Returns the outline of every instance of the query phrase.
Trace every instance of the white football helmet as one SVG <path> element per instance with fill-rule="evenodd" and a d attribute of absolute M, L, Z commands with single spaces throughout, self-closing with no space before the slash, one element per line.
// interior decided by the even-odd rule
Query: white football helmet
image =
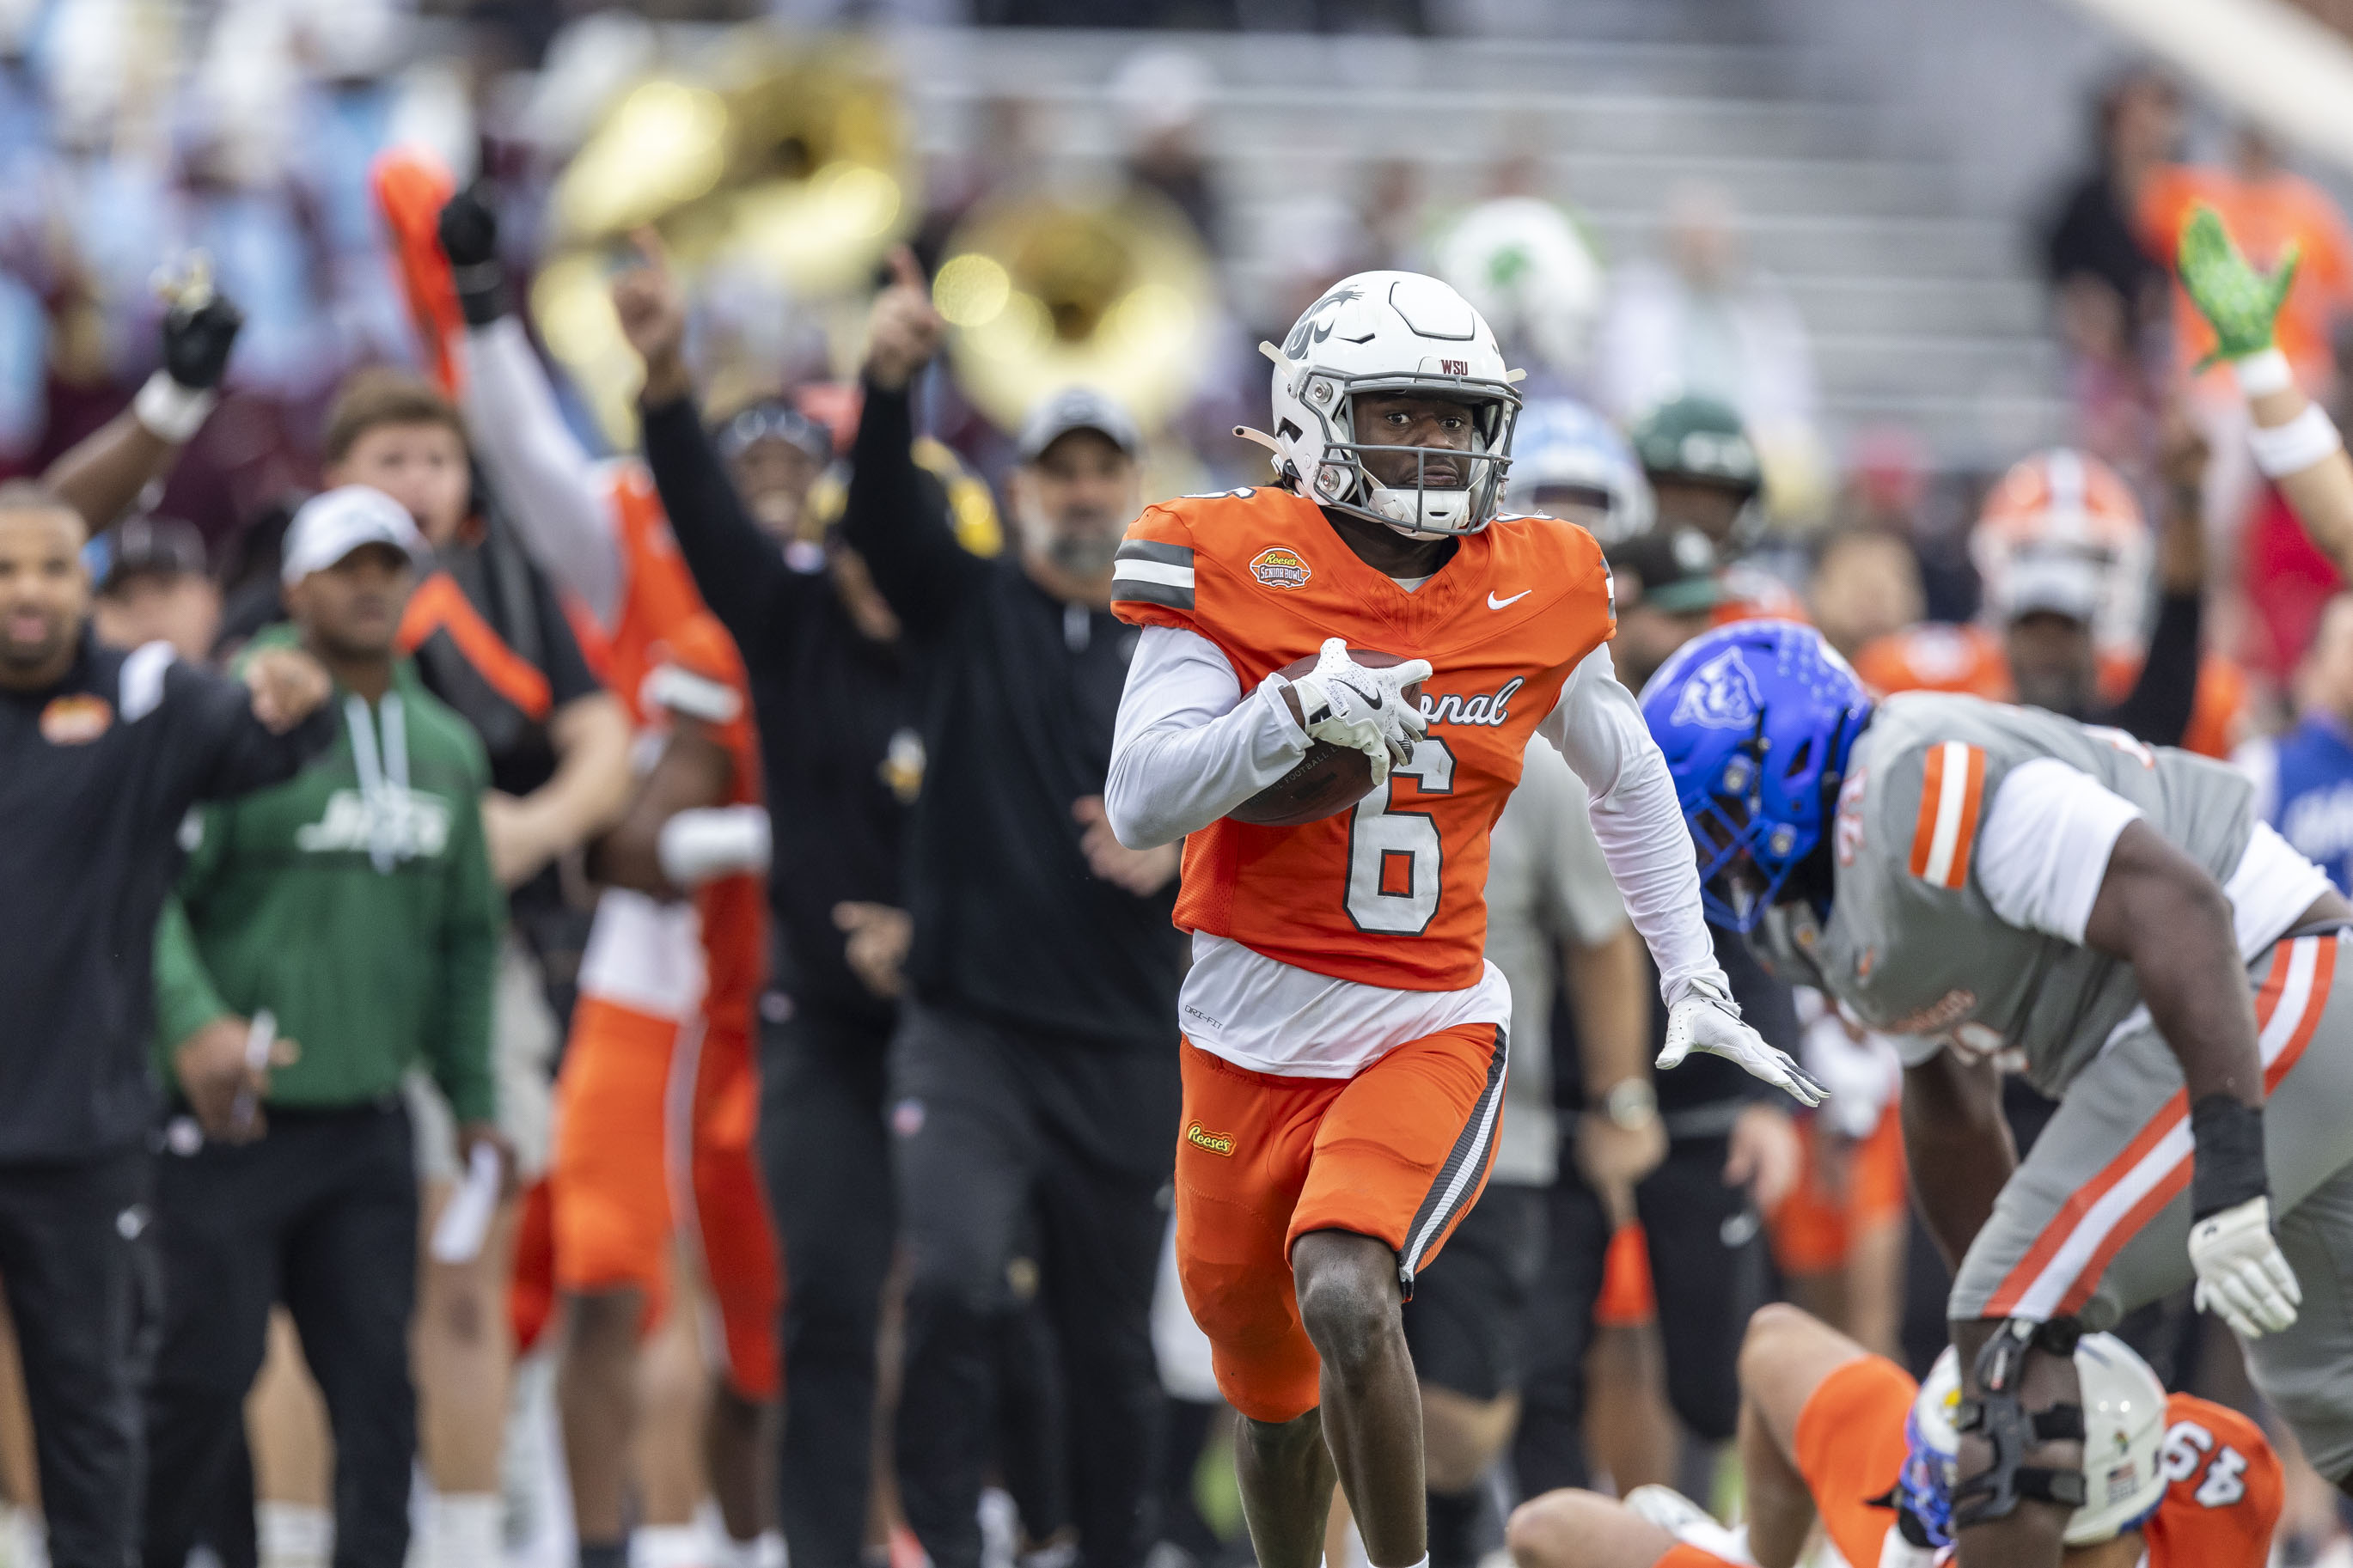
<path fill-rule="evenodd" d="M 1588 514 L 1567 518 L 1587 527 L 1606 545 L 1613 545 L 1648 530 L 1654 521 L 1655 504 L 1651 488 L 1626 437 L 1593 409 L 1573 398 L 1537 398 L 1525 405 L 1514 437 L 1504 504 L 1514 512 L 1563 514 L 1548 492 L 1589 491 L 1595 497 Z"/>
<path fill-rule="evenodd" d="M 1413 534 L 1458 535 L 1478 532 L 1493 520 L 1501 500 L 1513 430 L 1521 402 L 1490 327 L 1455 289 L 1430 276 L 1386 270 L 1359 273 L 1335 285 L 1299 318 L 1282 347 L 1261 345 L 1274 364 L 1271 392 L 1274 435 L 1266 440 L 1285 479 L 1315 503 Z M 1468 452 L 1362 442 L 1353 419 L 1358 395 L 1415 393 L 1459 401 L 1473 411 L 1473 437 Z M 1467 471 L 1462 488 L 1389 487 L 1377 482 L 1361 460 L 1366 452 L 1415 454 L 1419 465 L 1444 458 Z"/>
<path fill-rule="evenodd" d="M 2089 1333 L 2080 1338 L 2073 1354 L 2085 1435 L 2083 1446 L 2085 1501 L 2071 1516 L 2063 1539 L 2070 1548 L 2098 1544 L 2142 1523 L 2162 1501 L 2168 1484 L 2161 1456 L 2168 1427 L 2166 1392 L 2151 1368 L 2126 1345 L 2110 1333 Z M 1947 1345 L 1919 1390 L 1906 1426 L 1908 1454 L 1897 1488 L 1905 1502 L 1939 1546 L 1949 1540 L 1951 1497 L 1956 1486 L 1959 1436 L 1953 1422 L 1962 1396 L 1957 1352 Z"/>

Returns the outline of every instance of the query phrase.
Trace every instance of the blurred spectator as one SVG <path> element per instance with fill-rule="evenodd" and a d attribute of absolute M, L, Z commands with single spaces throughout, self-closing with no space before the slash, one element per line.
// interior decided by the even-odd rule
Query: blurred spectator
<path fill-rule="evenodd" d="M 586 921 L 566 894 L 557 864 L 617 819 L 631 789 L 628 721 L 592 672 L 554 590 L 473 487 L 459 410 L 432 384 L 389 372 L 353 376 L 330 410 L 323 447 L 329 484 L 364 483 L 384 490 L 408 510 L 437 552 L 435 565 L 411 596 L 399 637 L 427 688 L 467 719 L 488 751 L 491 785 L 482 807 L 493 873 L 510 891 L 511 925 L 501 957 L 495 1049 L 501 1124 L 524 1180 L 537 1179 L 548 1163 L 549 1076 Z M 513 1233 L 513 1205 L 504 1204 L 486 1246 L 465 1262 L 428 1260 L 423 1276 L 417 1359 L 427 1468 L 437 1489 L 424 1542 L 431 1568 L 468 1568 L 495 1557 L 501 1516 L 500 1479 L 510 1354 L 503 1308 Z M 447 1109 L 423 1090 L 412 1096 L 429 1228 L 456 1192 L 462 1167 Z"/>
<path fill-rule="evenodd" d="M 2180 130 L 2180 95 L 2170 79 L 2152 70 L 2136 69 L 2114 80 L 2098 97 L 2093 165 L 2063 197 L 2044 228 L 2043 257 L 2062 341 L 2071 352 L 2069 373 L 2080 442 L 2111 462 L 2133 462 L 2148 438 L 2150 373 L 2148 337 L 2167 323 L 2165 295 L 2170 265 L 2169 251 L 2152 247 L 2138 221 L 2152 177 L 2174 156 Z"/>
<path fill-rule="evenodd" d="M 845 530 L 903 626 L 924 684 L 927 778 L 909 833 L 910 996 L 892 1050 L 891 1093 L 908 1291 L 897 1453 L 902 1506 L 924 1549 L 940 1568 L 977 1568 L 982 1543 L 975 1515 L 989 1447 L 994 1373 L 987 1347 L 1022 1215 L 1034 1212 L 1047 1238 L 1042 1295 L 1060 1342 L 1069 1425 L 1071 1510 L 1082 1560 L 1100 1568 L 1134 1568 L 1150 1543 L 1143 1508 L 1162 1403 L 1148 1326 L 1180 1099 L 1173 1019 L 1185 943 L 1171 924 L 1178 848 L 1128 850 L 1113 837 L 1102 800 L 1119 700 L 1138 636 L 1109 611 L 1113 554 L 1139 504 L 1141 439 L 1125 413 L 1099 395 L 1074 389 L 1042 405 L 1023 433 L 1012 494 L 1021 547 L 996 563 L 973 559 L 923 501 L 911 456 L 913 384 L 944 331 L 912 258 L 902 251 L 875 310 Z"/>
<path fill-rule="evenodd" d="M 1214 83 L 1201 57 L 1178 47 L 1153 47 L 1131 55 L 1113 77 L 1110 87 L 1127 143 L 1128 177 L 1165 197 L 1187 216 L 1205 245 L 1216 248 L 1225 241 L 1225 226 L 1212 166 L 1201 145 L 1203 118 Z"/>
<path fill-rule="evenodd" d="M 1809 462 L 1815 448 L 1818 394 L 1809 337 L 1796 310 L 1777 284 L 1748 264 L 1729 195 L 1713 185 L 1685 184 L 1672 194 L 1665 215 L 1662 258 L 1630 260 L 1619 268 L 1599 340 L 1596 370 L 1599 402 L 1620 419 L 1631 421 L 1666 400 L 1692 395 L 1732 405 L 1770 466 L 1785 451 Z"/>
<path fill-rule="evenodd" d="M 97 581 L 92 621 L 101 642 L 127 650 L 158 639 L 169 643 L 183 658 L 198 663 L 209 658 L 221 619 L 221 595 L 206 570 L 203 538 L 191 525 L 174 519 L 144 515 L 129 518 L 91 545 Z"/>
<path fill-rule="evenodd" d="M 614 294 L 624 328 L 647 367 L 640 408 L 646 461 L 696 585 L 742 648 L 756 708 L 773 847 L 769 891 L 778 956 L 761 1013 L 759 1142 L 774 1222 L 791 1270 L 780 1347 L 792 1376 L 776 1460 L 776 1511 L 791 1560 L 808 1568 L 859 1568 L 864 1560 L 877 1392 L 877 1342 L 896 1225 L 884 1076 L 910 934 L 900 871 L 907 809 L 923 785 L 926 757 L 905 675 L 900 623 L 860 556 L 832 529 L 820 547 L 806 537 L 814 511 L 807 490 L 826 445 L 821 426 L 781 404 L 756 405 L 706 431 L 683 356 L 685 317 L 675 282 L 656 264 L 619 279 Z M 921 504 L 936 517 L 949 509 L 929 469 L 920 469 Z"/>
<path fill-rule="evenodd" d="M 296 649 L 266 649 L 245 667 L 243 686 L 177 660 L 166 646 L 124 653 L 101 647 L 90 630 L 81 519 L 54 495 L 22 481 L 0 485 L 0 989 L 11 1001 L 0 1057 L 0 1278 L 20 1349 L 37 1449 L 47 1559 L 57 1568 L 120 1568 L 135 1560 L 142 1457 L 137 1388 L 153 1302 L 140 1234 L 151 1184 L 149 1141 L 158 1101 L 148 1059 L 153 1026 L 153 937 L 178 856 L 174 837 L 194 804 L 246 794 L 287 779 L 333 737 L 325 671 Z M 191 1072 L 186 1088 L 228 1100 L 252 1082 L 242 1051 Z"/>
<path fill-rule="evenodd" d="M 283 570 L 294 626 L 265 633 L 245 658 L 300 645 L 332 671 L 347 732 L 288 784 L 204 812 L 157 940 L 155 1068 L 179 1092 L 157 1179 L 156 1227 L 166 1303 L 146 1413 L 149 1458 L 143 1557 L 153 1564 L 183 1562 L 244 1443 L 243 1404 L 261 1365 L 272 1303 L 289 1306 L 332 1421 L 338 1563 L 395 1568 L 406 1558 L 417 1428 L 407 1346 L 416 1296 L 417 1200 L 409 1121 L 398 1089 L 411 1066 L 427 1061 L 458 1116 L 462 1143 L 499 1150 L 490 1047 L 501 910 L 483 842 L 480 804 L 489 773 L 479 739 L 457 714 L 431 697 L 394 647 L 403 606 L 430 551 L 406 511 L 382 493 L 354 486 L 316 498 L 294 520 Z M 239 1089 L 240 1063 L 262 1081 Z M 254 1061 L 256 1040 L 277 1053 Z"/>
<path fill-rule="evenodd" d="M 1851 659 L 1867 644 L 1905 629 L 1920 620 L 1926 609 L 1918 561 L 1909 543 L 1894 534 L 1870 528 L 1848 528 L 1830 533 L 1818 545 L 1807 597 L 1810 617 L 1835 649 Z"/>
<path fill-rule="evenodd" d="M 2284 735 L 2249 742 L 2232 759 L 2258 781 L 2258 810 L 2296 850 L 2326 869 L 2342 891 L 2353 888 L 2353 595 L 2341 592 L 2327 600 L 2300 673 L 2297 696 L 2301 713 L 2295 727 Z"/>

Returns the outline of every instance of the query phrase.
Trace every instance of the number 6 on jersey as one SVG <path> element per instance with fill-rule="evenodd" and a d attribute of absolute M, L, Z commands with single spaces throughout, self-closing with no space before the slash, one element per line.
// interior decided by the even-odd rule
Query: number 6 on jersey
<path fill-rule="evenodd" d="M 1398 807 L 1400 780 L 1412 779 L 1418 796 L 1451 795 L 1455 759 L 1442 739 L 1427 738 L 1419 742 L 1407 763 L 1393 769 L 1388 784 L 1375 790 L 1355 807 L 1351 822 L 1345 902 L 1351 919 L 1361 931 L 1420 935 L 1436 916 L 1442 880 L 1444 846 L 1433 815 Z"/>

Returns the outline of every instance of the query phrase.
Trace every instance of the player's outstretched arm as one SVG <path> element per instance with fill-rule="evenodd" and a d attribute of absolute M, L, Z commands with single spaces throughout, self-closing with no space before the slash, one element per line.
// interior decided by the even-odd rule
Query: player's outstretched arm
<path fill-rule="evenodd" d="M 1283 699 L 1278 679 L 1245 697 L 1231 665 L 1213 643 L 1195 631 L 1155 626 L 1144 627 L 1124 690 L 1103 798 L 1105 815 L 1119 843 L 1131 849 L 1156 848 L 1208 826 L 1288 773 L 1305 755 L 1310 738 Z"/>
<path fill-rule="evenodd" d="M 1643 937 L 1660 971 L 1662 996 L 1670 1009 L 1666 1043 L 1655 1065 L 1663 1070 L 1678 1066 L 1693 1049 L 1724 1056 L 1807 1105 L 1820 1104 L 1826 1091 L 1788 1056 L 1772 1047 L 1744 1021 L 1716 958 L 1702 911 L 1696 857 L 1667 764 L 1645 725 L 1634 695 L 1617 680 L 1606 645 L 1596 648 L 1570 677 L 1554 710 L 1539 728 L 1588 787 L 1592 827 L 1634 925 Z"/>
<path fill-rule="evenodd" d="M 2293 249 L 2270 275 L 2256 271 L 2239 250 L 2215 210 L 2202 205 L 2193 210 L 2179 239 L 2178 269 L 2185 292 L 2216 331 L 2218 345 L 2212 359 L 2230 361 L 2254 416 L 2251 439 L 2257 466 L 2274 481 L 2315 543 L 2348 575 L 2353 575 L 2353 467 L 2332 421 L 2297 385 L 2274 339 L 2276 316 L 2293 283 L 2297 259 Z"/>

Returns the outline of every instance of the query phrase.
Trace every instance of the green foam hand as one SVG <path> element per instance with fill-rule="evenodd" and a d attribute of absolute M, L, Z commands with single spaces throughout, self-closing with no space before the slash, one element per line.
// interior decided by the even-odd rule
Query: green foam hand
<path fill-rule="evenodd" d="M 2279 264 L 2269 275 L 2254 269 L 2232 238 L 2216 210 L 2202 204 L 2195 207 L 2183 226 L 2179 243 L 2178 272 L 2184 289 L 2217 334 L 2217 346 L 2196 367 L 2200 372 L 2221 361 L 2241 359 L 2274 347 L 2274 321 L 2293 283 L 2301 247 L 2292 242 L 2284 252 Z"/>

